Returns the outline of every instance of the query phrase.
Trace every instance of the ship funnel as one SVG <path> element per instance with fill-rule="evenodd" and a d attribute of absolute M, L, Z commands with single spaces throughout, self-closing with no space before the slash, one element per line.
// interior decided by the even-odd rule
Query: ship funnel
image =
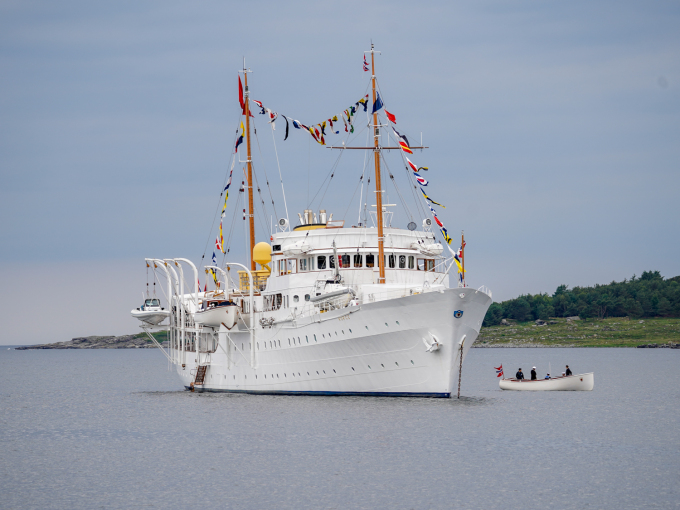
<path fill-rule="evenodd" d="M 313 222 L 313 211 L 309 209 L 305 209 L 304 212 L 304 223 L 308 225 L 312 224 Z"/>
<path fill-rule="evenodd" d="M 326 210 L 322 209 L 320 210 L 319 211 L 319 223 L 324 224 L 328 223 L 327 222 Z"/>

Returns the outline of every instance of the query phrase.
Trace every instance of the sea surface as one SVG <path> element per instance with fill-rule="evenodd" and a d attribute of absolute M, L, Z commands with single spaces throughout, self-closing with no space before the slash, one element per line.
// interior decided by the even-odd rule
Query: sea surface
<path fill-rule="evenodd" d="M 289 508 L 338 509 L 352 508 L 607 509 L 679 508 L 680 500 L 680 349 L 472 349 L 463 366 L 462 399 L 258 396 L 223 394 L 194 394 L 184 391 L 163 355 L 155 350 L 66 350 L 15 351 L 0 347 L 0 508 L 72 509 L 121 508 Z M 596 372 L 593 392 L 500 392 L 493 367 L 501 364 L 512 374 L 521 366 L 527 373 L 534 364 L 543 377 L 550 363 L 555 373 L 569 363 L 575 373 Z"/>

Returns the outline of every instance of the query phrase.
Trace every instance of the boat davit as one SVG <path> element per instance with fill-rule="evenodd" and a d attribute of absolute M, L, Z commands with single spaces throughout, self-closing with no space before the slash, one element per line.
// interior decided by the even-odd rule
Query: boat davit
<path fill-rule="evenodd" d="M 558 377 L 549 379 L 530 380 L 502 379 L 499 382 L 500 389 L 505 390 L 536 391 L 589 391 L 593 390 L 594 384 L 594 373 L 586 373 L 575 375 Z"/>

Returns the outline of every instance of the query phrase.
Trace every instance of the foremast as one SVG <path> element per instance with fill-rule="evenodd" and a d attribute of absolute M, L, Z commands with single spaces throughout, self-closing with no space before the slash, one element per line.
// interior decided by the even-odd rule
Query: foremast
<path fill-rule="evenodd" d="M 371 43 L 371 70 L 373 108 L 374 149 L 376 198 L 376 211 L 378 235 L 378 257 L 379 275 L 378 284 L 386 284 L 385 273 L 384 240 L 383 225 L 383 216 L 382 193 L 380 162 L 381 154 L 379 139 L 380 134 L 379 129 L 377 109 L 375 107 L 377 96 L 376 85 L 375 61 L 374 56 L 376 52 L 373 43 Z"/>
<path fill-rule="evenodd" d="M 256 270 L 256 263 L 253 257 L 253 252 L 255 245 L 254 203 L 253 196 L 252 162 L 251 151 L 250 122 L 249 99 L 249 90 L 247 74 L 253 71 L 245 68 L 245 58 L 244 63 L 243 71 L 244 77 L 244 113 L 246 120 L 246 127 L 245 132 L 247 152 L 247 175 L 248 207 L 249 228 L 250 248 L 249 252 L 251 272 Z"/>

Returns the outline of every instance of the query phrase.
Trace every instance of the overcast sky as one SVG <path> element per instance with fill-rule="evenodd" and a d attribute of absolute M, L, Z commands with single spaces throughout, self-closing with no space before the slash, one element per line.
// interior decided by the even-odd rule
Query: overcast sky
<path fill-rule="evenodd" d="M 468 283 L 490 286 L 497 301 L 524 293 L 553 292 L 558 285 L 583 286 L 623 279 L 646 270 L 659 270 L 666 278 L 680 274 L 680 8 L 678 2 L 588 1 L 556 2 L 148 2 L 136 0 L 127 2 L 51 2 L 5 1 L 0 4 L 0 252 L 2 345 L 68 340 L 76 336 L 131 333 L 140 330 L 128 311 L 139 305 L 146 282 L 144 257 L 188 257 L 199 263 L 208 242 L 208 258 L 216 232 L 214 221 L 239 119 L 237 72 L 246 56 L 252 95 L 274 110 L 312 125 L 340 112 L 366 93 L 369 73 L 361 71 L 362 55 L 373 40 L 379 51 L 375 67 L 387 109 L 396 114 L 399 128 L 431 149 L 414 154 L 415 163 L 429 167 L 430 196 L 448 206 L 439 215 L 455 238 L 466 230 Z M 291 221 L 306 207 L 339 157 L 293 129 L 284 143 L 285 123 L 279 120 L 274 133 Z M 311 202 L 352 224 L 357 223 L 363 154 L 349 152 L 339 160 L 330 189 Z M 278 217 L 284 215 L 272 134 L 260 115 L 253 153 L 269 216 L 258 220 L 258 240 L 267 240 L 273 211 L 265 181 L 269 179 Z M 412 217 L 421 223 L 398 153 L 385 159 L 408 206 L 395 215 L 394 225 L 403 228 Z M 234 257 L 245 260 L 243 222 L 237 214 L 232 245 Z M 237 184 L 230 198 L 225 231 L 229 231 L 238 199 Z M 366 130 L 357 122 L 356 144 L 365 144 Z M 401 204 L 397 189 L 388 181 L 389 200 Z"/>

